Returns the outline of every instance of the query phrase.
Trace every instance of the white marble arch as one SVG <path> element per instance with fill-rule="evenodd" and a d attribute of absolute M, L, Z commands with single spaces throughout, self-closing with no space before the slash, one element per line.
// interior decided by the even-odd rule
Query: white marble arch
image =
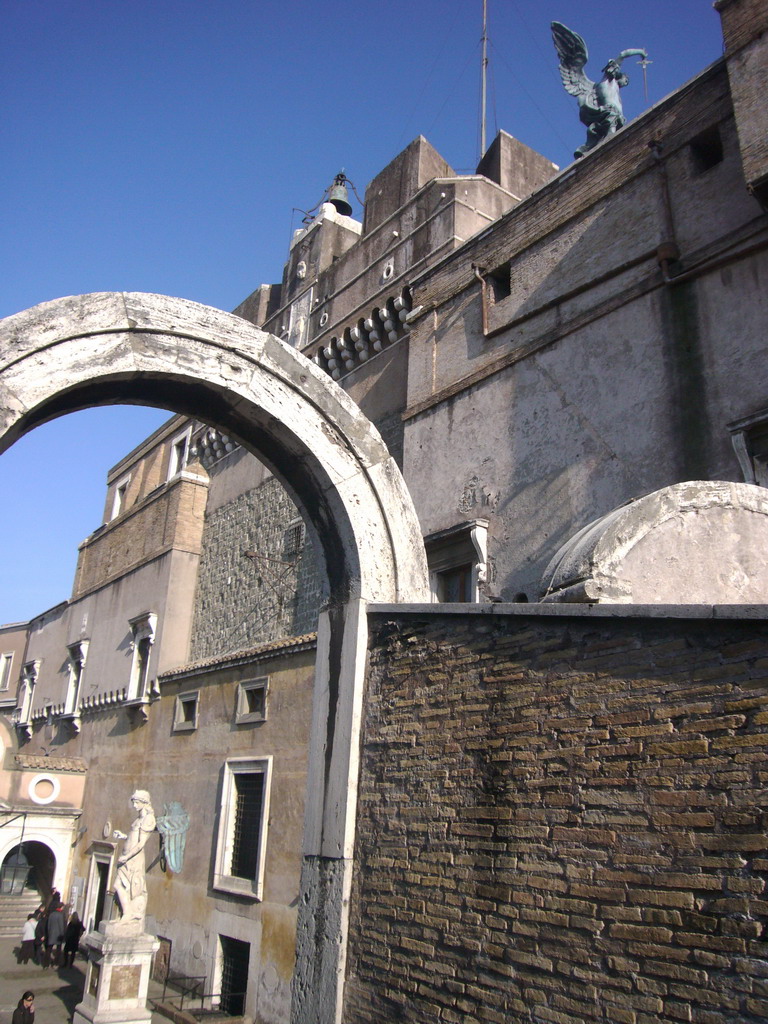
<path fill-rule="evenodd" d="M 127 402 L 156 406 L 192 416 L 225 430 L 257 455 L 280 478 L 299 508 L 323 555 L 330 589 L 320 617 L 305 835 L 293 1020 L 329 1024 L 340 1019 L 346 939 L 345 898 L 351 880 L 367 602 L 417 602 L 430 600 L 425 554 L 418 521 L 403 478 L 376 430 L 342 389 L 296 350 L 234 315 L 182 299 L 142 293 L 98 293 L 52 300 L 0 321 L 0 452 L 38 424 L 82 408 Z"/>

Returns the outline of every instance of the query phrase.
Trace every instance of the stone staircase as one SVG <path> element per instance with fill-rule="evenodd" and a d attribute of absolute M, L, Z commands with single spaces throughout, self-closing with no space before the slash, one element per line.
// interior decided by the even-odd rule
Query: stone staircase
<path fill-rule="evenodd" d="M 20 895 L 0 894 L 0 939 L 12 939 L 20 941 L 23 924 L 29 914 L 34 912 L 42 901 L 36 889 L 25 889 Z"/>

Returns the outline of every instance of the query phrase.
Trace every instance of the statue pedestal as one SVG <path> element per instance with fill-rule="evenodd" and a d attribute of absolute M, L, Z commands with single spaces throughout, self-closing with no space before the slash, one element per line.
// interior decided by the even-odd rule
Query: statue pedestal
<path fill-rule="evenodd" d="M 82 941 L 88 949 L 89 960 L 83 999 L 74 1010 L 73 1024 L 149 1024 L 152 1012 L 146 1005 L 152 958 L 160 944 L 154 937 L 117 921 L 103 923 L 104 931 L 90 931 Z"/>

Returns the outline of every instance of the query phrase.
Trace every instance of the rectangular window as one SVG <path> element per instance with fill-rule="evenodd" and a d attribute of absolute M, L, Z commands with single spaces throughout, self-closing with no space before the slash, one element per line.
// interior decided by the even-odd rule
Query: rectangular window
<path fill-rule="evenodd" d="M 486 279 L 491 302 L 494 304 L 498 303 L 509 297 L 511 293 L 511 262 L 507 261 L 506 263 L 492 271 L 488 274 Z"/>
<path fill-rule="evenodd" d="M 714 125 L 690 141 L 690 151 L 694 173 L 699 174 L 703 173 L 720 163 L 723 159 L 723 144 L 718 125 Z"/>
<path fill-rule="evenodd" d="M 177 436 L 171 441 L 168 474 L 169 480 L 180 473 L 186 466 L 189 456 L 191 430 L 191 426 L 182 434 Z"/>
<path fill-rule="evenodd" d="M 303 521 L 297 520 L 289 525 L 284 534 L 283 545 L 283 558 L 288 561 L 297 559 L 301 552 L 304 544 L 305 536 L 305 529 Z"/>
<path fill-rule="evenodd" d="M 481 587 L 486 583 L 488 570 L 487 545 L 488 520 L 475 519 L 425 537 L 425 542 L 433 599 L 440 602 L 472 603 L 480 600 L 482 593 Z"/>
<path fill-rule="evenodd" d="M 154 643 L 157 617 L 154 613 L 146 612 L 129 620 L 132 633 L 132 641 L 133 655 L 127 697 L 128 701 L 147 701 L 149 697 L 149 673 L 152 648 Z"/>
<path fill-rule="evenodd" d="M 249 973 L 250 943 L 220 934 L 221 952 L 221 998 L 220 1009 L 231 1016 L 242 1016 L 245 1009 Z"/>
<path fill-rule="evenodd" d="M 173 728 L 175 732 L 188 731 L 193 731 L 197 728 L 198 720 L 199 698 L 199 692 L 181 694 L 176 697 Z"/>
<path fill-rule="evenodd" d="M 82 692 L 82 684 L 89 643 L 89 640 L 83 640 L 68 646 L 68 669 L 69 673 L 67 695 L 66 694 L 64 714 L 77 716 Z"/>
<path fill-rule="evenodd" d="M 259 679 L 242 683 L 238 686 L 236 713 L 236 724 L 244 724 L 254 722 L 260 722 L 266 720 L 266 705 L 268 678 Z"/>
<path fill-rule="evenodd" d="M 0 654 L 0 691 L 7 691 L 10 686 L 12 665 L 14 654 L 12 652 Z"/>
<path fill-rule="evenodd" d="M 268 757 L 259 759 L 232 759 L 226 762 L 224 769 L 214 881 L 215 888 L 260 900 L 262 893 L 272 758 Z"/>
<path fill-rule="evenodd" d="M 110 519 L 116 518 L 125 508 L 125 504 L 130 478 L 130 476 L 118 481 L 115 488 Z"/>
<path fill-rule="evenodd" d="M 451 569 L 436 573 L 437 595 L 438 602 L 447 602 L 470 603 L 474 601 L 473 586 L 473 567 L 471 563 Z"/>

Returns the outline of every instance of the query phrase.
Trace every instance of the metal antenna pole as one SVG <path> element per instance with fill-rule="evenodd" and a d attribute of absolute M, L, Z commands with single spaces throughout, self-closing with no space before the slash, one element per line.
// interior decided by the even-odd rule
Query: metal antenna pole
<path fill-rule="evenodd" d="M 480 160 L 484 156 L 486 149 L 486 106 L 487 84 L 487 67 L 488 63 L 487 50 L 487 0 L 483 0 L 483 24 L 482 47 L 482 69 L 481 80 L 482 86 L 481 109 L 481 128 L 480 151 Z"/>

